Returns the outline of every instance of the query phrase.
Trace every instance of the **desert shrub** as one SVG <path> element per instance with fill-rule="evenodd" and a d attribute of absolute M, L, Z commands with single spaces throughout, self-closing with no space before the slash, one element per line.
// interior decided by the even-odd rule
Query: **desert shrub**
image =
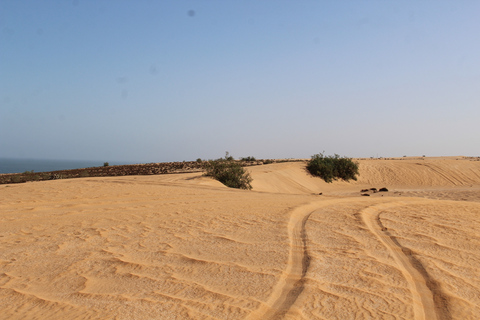
<path fill-rule="evenodd" d="M 226 154 L 224 160 L 229 161 L 233 161 L 234 159 L 233 157 L 229 155 L 229 152 L 226 152 Z"/>
<path fill-rule="evenodd" d="M 45 172 L 46 173 L 41 173 L 41 180 L 49 180 L 51 175 L 50 174 Z"/>
<path fill-rule="evenodd" d="M 89 172 L 87 170 L 83 170 L 83 171 L 79 173 L 79 177 L 89 177 Z"/>
<path fill-rule="evenodd" d="M 357 175 L 359 174 L 358 163 L 353 161 L 351 158 L 341 157 L 337 154 L 333 156 L 325 156 L 321 153 L 311 156 L 311 160 L 307 164 L 307 169 L 313 176 L 318 176 L 324 180 L 328 183 L 330 183 L 334 180 L 341 179 L 345 181 L 351 180 L 357 180 Z"/>
<path fill-rule="evenodd" d="M 52 174 L 51 174 L 49 179 L 51 180 L 66 179 L 70 177 L 66 175 L 61 173 L 54 173 Z"/>
<path fill-rule="evenodd" d="M 23 178 L 19 175 L 17 174 L 12 176 L 11 177 L 11 182 L 13 183 L 17 183 L 26 182 L 26 180 L 25 179 L 21 179 Z"/>
<path fill-rule="evenodd" d="M 106 167 L 110 166 L 109 165 L 109 163 L 108 162 L 104 162 L 103 166 Z"/>
<path fill-rule="evenodd" d="M 219 181 L 228 187 L 233 188 L 245 189 L 249 190 L 252 188 L 250 182 L 251 184 L 252 179 L 249 174 L 239 163 L 234 161 L 227 153 L 225 158 L 221 158 L 216 160 L 210 160 L 205 163 L 205 167 L 206 171 L 205 175 L 210 176 Z"/>
<path fill-rule="evenodd" d="M 252 156 L 248 156 L 250 157 L 244 157 L 239 160 L 244 161 L 250 161 L 248 162 L 252 161 L 256 161 L 256 158 Z"/>

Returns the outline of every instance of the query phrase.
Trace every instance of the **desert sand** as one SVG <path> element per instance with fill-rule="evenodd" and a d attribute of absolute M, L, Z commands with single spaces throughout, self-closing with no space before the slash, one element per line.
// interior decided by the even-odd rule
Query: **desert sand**
<path fill-rule="evenodd" d="M 326 183 L 307 174 L 302 162 L 278 163 L 248 168 L 254 180 L 251 191 L 231 189 L 199 173 L 58 180 L 0 186 L 0 319 L 480 319 L 480 161 L 472 158 L 453 157 L 449 158 L 406 158 L 390 160 L 361 160 L 359 181 Z M 360 189 L 388 187 L 389 191 L 362 196 Z"/>

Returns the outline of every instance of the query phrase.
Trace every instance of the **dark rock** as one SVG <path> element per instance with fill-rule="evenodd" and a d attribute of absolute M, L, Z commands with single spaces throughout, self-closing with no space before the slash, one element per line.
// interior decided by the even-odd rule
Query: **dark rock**
<path fill-rule="evenodd" d="M 360 195 L 364 196 L 370 196 L 370 194 L 364 193 Z"/>
<path fill-rule="evenodd" d="M 382 187 L 384 188 L 379 189 L 379 192 L 388 192 L 389 191 L 386 187 Z"/>
<path fill-rule="evenodd" d="M 370 190 L 368 189 L 363 189 L 359 192 L 367 192 Z"/>

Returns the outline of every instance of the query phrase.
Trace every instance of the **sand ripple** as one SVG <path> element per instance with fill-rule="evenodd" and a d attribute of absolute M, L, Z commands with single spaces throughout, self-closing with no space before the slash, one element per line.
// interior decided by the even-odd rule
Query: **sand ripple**
<path fill-rule="evenodd" d="M 232 190 L 197 174 L 136 177 L 91 178 L 0 186 L 0 319 L 350 319 L 479 319 L 480 312 L 480 165 L 467 159 L 416 160 L 366 161 L 361 162 L 361 178 L 358 182 L 326 184 L 307 176 L 300 163 L 287 163 L 250 168 L 256 184 L 253 191 Z M 362 187 L 388 187 L 392 192 L 361 197 L 359 191 Z"/>

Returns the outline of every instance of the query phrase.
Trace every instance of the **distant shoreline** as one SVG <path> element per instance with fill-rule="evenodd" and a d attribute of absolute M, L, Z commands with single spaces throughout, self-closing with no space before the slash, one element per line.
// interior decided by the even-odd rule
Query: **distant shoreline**
<path fill-rule="evenodd" d="M 162 174 L 181 173 L 200 172 L 204 170 L 204 161 L 185 161 L 181 162 L 174 162 L 154 163 L 140 164 L 112 165 L 62 170 L 56 170 L 39 172 L 31 171 L 26 171 L 22 173 L 6 173 L 0 174 L 0 184 L 9 184 L 22 183 L 30 181 L 40 181 L 77 178 L 94 177 L 122 176 L 131 175 L 151 175 Z M 275 160 L 270 159 L 266 160 L 242 161 L 242 166 L 251 166 L 282 162 L 287 162 L 304 161 L 306 160 L 294 159 Z"/>
<path fill-rule="evenodd" d="M 100 161 L 86 160 L 63 160 L 41 159 L 32 159 L 10 158 L 0 158 L 0 174 L 6 174 L 21 173 L 27 171 L 44 172 L 48 171 L 65 170 L 76 169 L 81 168 L 101 166 L 104 163 Z M 111 164 L 127 164 L 124 162 L 115 162 Z"/>

